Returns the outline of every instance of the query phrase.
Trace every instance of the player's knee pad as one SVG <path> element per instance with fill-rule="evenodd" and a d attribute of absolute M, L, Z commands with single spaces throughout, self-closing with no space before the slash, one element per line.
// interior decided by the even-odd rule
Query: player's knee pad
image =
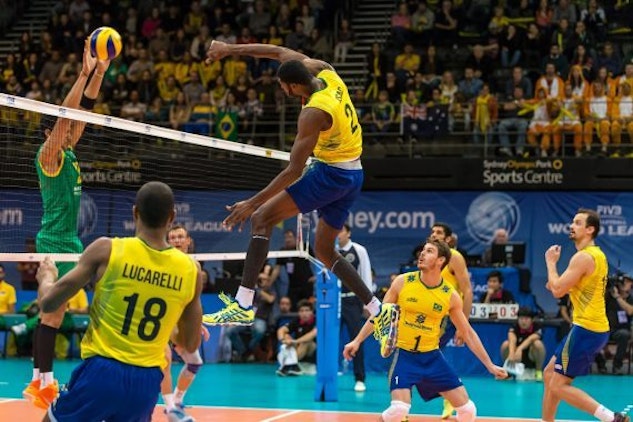
<path fill-rule="evenodd" d="M 187 371 L 194 375 L 196 375 L 202 365 L 203 364 L 191 364 L 187 363 L 186 366 Z"/>
<path fill-rule="evenodd" d="M 385 410 L 382 414 L 382 418 L 384 422 L 402 422 L 408 414 L 411 407 L 411 404 L 406 403 L 402 401 L 392 400 L 390 407 Z"/>
<path fill-rule="evenodd" d="M 181 356 L 183 360 L 186 364 L 191 364 L 200 365 L 204 364 L 199 350 L 194 351 L 196 352 L 191 353 L 187 352 L 183 352 Z"/>
<path fill-rule="evenodd" d="M 475 404 L 470 400 L 464 405 L 456 408 L 457 415 L 456 418 L 458 422 L 472 422 L 476 420 L 477 410 Z"/>

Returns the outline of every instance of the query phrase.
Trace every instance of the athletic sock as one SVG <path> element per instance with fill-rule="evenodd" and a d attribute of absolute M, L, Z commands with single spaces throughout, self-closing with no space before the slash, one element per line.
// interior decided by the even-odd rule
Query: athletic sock
<path fill-rule="evenodd" d="M 164 394 L 162 395 L 165 406 L 167 412 L 175 408 L 174 396 L 173 392 L 168 394 Z"/>
<path fill-rule="evenodd" d="M 361 300 L 364 305 L 368 305 L 372 300 L 373 294 L 367 287 L 355 268 L 344 258 L 338 254 L 338 259 L 333 263 L 331 270 L 342 282 L 345 286 L 355 294 Z"/>
<path fill-rule="evenodd" d="M 33 370 L 32 381 L 36 381 L 40 379 L 40 372 L 38 368 L 33 368 Z"/>
<path fill-rule="evenodd" d="M 373 296 L 371 300 L 366 306 L 370 314 L 370 317 L 374 317 L 377 316 L 380 310 L 381 304 L 380 300 L 377 297 Z"/>
<path fill-rule="evenodd" d="M 604 422 L 609 422 L 613 421 L 615 417 L 614 412 L 606 408 L 602 405 L 599 405 L 593 415 L 601 421 Z"/>
<path fill-rule="evenodd" d="M 244 286 L 240 286 L 235 297 L 240 306 L 245 309 L 250 308 L 253 304 L 254 297 L 255 293 L 255 290 L 248 288 Z"/>
<path fill-rule="evenodd" d="M 175 403 L 180 404 L 182 404 L 184 400 L 184 397 L 186 393 L 186 390 L 180 390 L 177 386 L 174 393 Z"/>
<path fill-rule="evenodd" d="M 49 385 L 54 383 L 54 375 L 52 371 L 48 372 L 44 372 L 40 374 L 40 381 L 41 379 L 40 389 L 42 389 L 48 386 Z"/>

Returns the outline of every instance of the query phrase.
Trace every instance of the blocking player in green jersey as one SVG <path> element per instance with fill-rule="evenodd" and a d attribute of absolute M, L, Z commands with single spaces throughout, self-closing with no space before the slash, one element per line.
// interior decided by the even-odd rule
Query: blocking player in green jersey
<path fill-rule="evenodd" d="M 43 213 L 40 230 L 36 238 L 36 249 L 38 253 L 81 253 L 84 249 L 77 232 L 77 219 L 80 207 L 81 187 L 80 169 L 74 149 L 84 130 L 86 123 L 59 117 L 52 129 L 45 131 L 45 140 L 37 152 L 35 163 L 43 204 Z M 47 409 L 52 401 L 57 397 L 58 387 L 53 375 L 53 365 L 55 338 L 67 307 L 64 303 L 56 312 L 39 314 L 41 319 L 34 332 L 33 347 L 34 368 L 32 381 L 23 393 L 24 397 L 32 402 L 38 407 Z M 81 70 L 74 84 L 62 103 L 62 107 L 91 110 L 99 92 L 104 75 L 109 65 L 109 60 L 101 61 L 91 56 L 88 38 L 85 43 Z M 59 277 L 74 268 L 75 263 L 58 263 Z"/>

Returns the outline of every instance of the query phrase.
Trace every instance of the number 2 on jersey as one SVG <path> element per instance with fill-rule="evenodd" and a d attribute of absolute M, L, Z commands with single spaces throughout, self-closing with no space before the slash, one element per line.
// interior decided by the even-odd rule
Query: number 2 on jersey
<path fill-rule="evenodd" d="M 358 123 L 357 121 L 355 125 L 354 123 L 354 119 L 356 115 L 355 111 L 349 103 L 346 103 L 344 107 L 346 118 L 347 116 L 350 120 L 350 125 L 352 134 L 354 134 L 358 128 Z"/>
<path fill-rule="evenodd" d="M 166 314 L 167 306 L 166 302 L 160 298 L 153 297 L 147 300 L 143 309 L 143 318 L 139 321 L 137 333 L 138 336 L 141 340 L 148 341 L 154 340 L 157 336 L 160 330 L 160 319 Z M 123 300 L 128 303 L 124 321 L 121 331 L 121 334 L 128 336 L 131 327 L 132 319 L 140 294 L 136 293 L 129 296 L 124 297 Z M 151 323 L 151 330 L 147 335 L 146 332 L 147 325 Z M 154 305 L 158 305 L 157 312 L 153 312 Z"/>

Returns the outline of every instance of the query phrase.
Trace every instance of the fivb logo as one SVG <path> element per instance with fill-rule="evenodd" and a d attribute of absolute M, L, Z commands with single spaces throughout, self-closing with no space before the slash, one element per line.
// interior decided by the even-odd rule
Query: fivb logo
<path fill-rule="evenodd" d="M 601 218 L 601 223 L 604 225 L 626 225 L 626 220 L 622 213 L 622 206 L 618 205 L 598 205 L 596 209 Z"/>
<path fill-rule="evenodd" d="M 633 226 L 628 225 L 626 218 L 623 214 L 624 209 L 621 205 L 609 204 L 604 204 L 596 206 L 596 212 L 600 215 L 601 223 L 601 227 L 600 234 L 604 234 L 610 236 L 633 236 Z M 569 223 L 548 223 L 548 229 L 550 234 L 569 234 Z"/>

